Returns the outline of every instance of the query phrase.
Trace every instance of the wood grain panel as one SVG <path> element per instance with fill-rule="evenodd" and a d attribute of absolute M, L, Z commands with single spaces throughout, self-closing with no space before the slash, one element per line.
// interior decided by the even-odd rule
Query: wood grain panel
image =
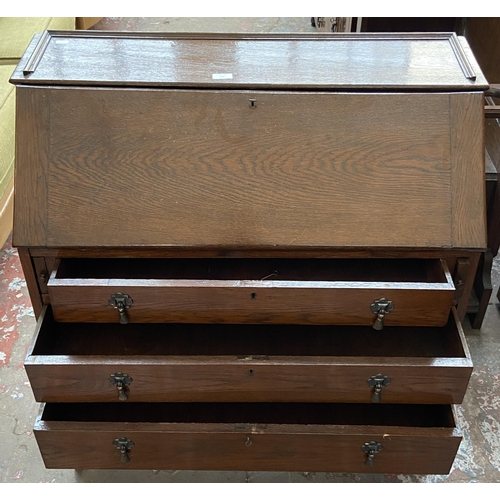
<path fill-rule="evenodd" d="M 13 246 L 45 246 L 47 241 L 47 209 L 49 154 L 50 122 L 50 102 L 48 90 L 29 87 L 17 88 L 16 129 L 16 145 L 15 174 Z"/>
<path fill-rule="evenodd" d="M 52 108 L 48 246 L 191 246 L 195 245 L 244 246 L 413 246 L 451 246 L 451 229 L 448 98 L 446 94 L 328 94 L 150 90 L 78 89 L 51 89 Z M 256 98 L 257 108 L 249 108 L 249 98 Z"/>
<path fill-rule="evenodd" d="M 308 405 L 309 422 L 305 421 L 298 424 L 275 424 L 280 415 L 263 417 L 268 424 L 255 425 L 227 423 L 185 423 L 147 422 L 147 416 L 140 423 L 103 421 L 99 422 L 85 421 L 88 417 L 80 415 L 80 421 L 48 420 L 42 415 L 35 424 L 35 435 L 47 468 L 160 469 L 243 470 L 296 470 L 345 472 L 448 474 L 462 437 L 451 421 L 440 427 L 429 415 L 434 408 L 427 406 L 427 411 L 417 411 L 421 418 L 411 419 L 423 426 L 372 425 L 329 425 L 327 419 L 321 418 L 322 425 L 315 424 L 313 415 L 319 411 L 343 412 L 343 406 L 314 408 Z M 364 443 L 372 440 L 380 442 L 384 448 L 375 458 L 373 468 L 364 464 L 366 457 L 362 450 Z M 130 453 L 130 462 L 120 462 L 120 453 L 112 443 L 113 439 L 123 436 L 135 443 Z M 282 408 L 276 406 L 267 408 L 268 412 L 304 413 L 297 406 Z M 247 411 L 238 416 L 248 423 L 249 413 L 255 413 L 259 408 L 249 409 L 247 404 Z M 393 413 L 411 412 L 416 407 L 398 408 L 392 405 Z M 358 411 L 367 414 L 366 405 L 359 405 Z M 131 413 L 122 409 L 123 416 Z M 102 413 L 109 408 L 102 407 Z"/>
<path fill-rule="evenodd" d="M 485 169 L 484 128 L 483 93 L 469 93 L 467 94 L 450 94 L 450 114 L 452 127 L 450 131 L 450 150 L 452 169 L 451 181 L 452 199 L 452 230 L 453 234 L 452 243 L 454 247 L 477 248 L 486 248 L 486 207 Z"/>

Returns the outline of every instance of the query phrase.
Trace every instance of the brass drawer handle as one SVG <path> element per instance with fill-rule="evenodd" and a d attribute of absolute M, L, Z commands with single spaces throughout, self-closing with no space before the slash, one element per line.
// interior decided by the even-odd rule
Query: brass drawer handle
<path fill-rule="evenodd" d="M 369 378 L 367 381 L 368 386 L 374 389 L 372 396 L 372 402 L 377 403 L 381 403 L 381 393 L 382 389 L 388 385 L 391 381 L 388 377 L 381 374 L 377 374 Z"/>
<path fill-rule="evenodd" d="M 119 372 L 115 372 L 117 373 L 111 375 L 109 379 L 110 382 L 117 387 L 118 391 L 118 399 L 121 401 L 125 401 L 128 399 L 128 395 L 129 387 L 128 387 L 133 380 L 129 375 Z"/>
<path fill-rule="evenodd" d="M 362 450 L 365 454 L 366 457 L 365 462 L 365 466 L 372 467 L 374 464 L 374 459 L 376 454 L 383 450 L 383 446 L 379 443 L 375 441 L 371 441 L 366 443 L 362 446 Z"/>
<path fill-rule="evenodd" d="M 118 310 L 119 314 L 119 320 L 120 324 L 129 324 L 129 319 L 126 310 L 132 306 L 133 302 L 132 298 L 128 295 L 121 293 L 123 292 L 119 292 L 112 295 L 108 301 L 108 304 Z"/>
<path fill-rule="evenodd" d="M 125 463 L 130 461 L 130 455 L 129 457 L 130 449 L 136 444 L 129 439 L 125 437 L 120 437 L 122 438 L 117 438 L 112 441 L 112 444 L 120 451 L 121 457 L 121 462 Z"/>
<path fill-rule="evenodd" d="M 384 316 L 392 311 L 394 308 L 392 301 L 383 298 L 376 300 L 371 304 L 371 311 L 378 315 L 372 327 L 376 330 L 382 330 L 384 326 L 383 323 Z"/>

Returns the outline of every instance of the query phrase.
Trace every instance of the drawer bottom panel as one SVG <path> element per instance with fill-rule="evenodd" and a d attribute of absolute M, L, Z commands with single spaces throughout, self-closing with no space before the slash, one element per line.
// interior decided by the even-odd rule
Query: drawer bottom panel
<path fill-rule="evenodd" d="M 112 403 L 48 403 L 43 406 L 35 426 L 35 435 L 47 468 L 110 469 L 214 470 L 295 471 L 359 473 L 448 474 L 462 438 L 456 427 L 452 407 L 444 405 L 387 405 L 299 403 L 142 403 L 123 405 Z"/>

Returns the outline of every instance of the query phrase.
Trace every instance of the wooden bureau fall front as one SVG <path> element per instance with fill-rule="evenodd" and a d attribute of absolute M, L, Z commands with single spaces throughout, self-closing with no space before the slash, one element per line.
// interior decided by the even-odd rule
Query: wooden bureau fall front
<path fill-rule="evenodd" d="M 48 31 L 35 37 L 11 79 L 17 88 L 15 203 L 13 244 L 18 248 L 38 323 L 25 365 L 36 400 L 42 403 L 34 432 L 47 468 L 259 470 L 447 474 L 461 441 L 452 406 L 462 402 L 473 367 L 461 325 L 479 258 L 486 246 L 485 211 L 483 92 L 489 87 L 464 39 L 449 33 L 396 35 L 362 34 L 238 35 Z"/>

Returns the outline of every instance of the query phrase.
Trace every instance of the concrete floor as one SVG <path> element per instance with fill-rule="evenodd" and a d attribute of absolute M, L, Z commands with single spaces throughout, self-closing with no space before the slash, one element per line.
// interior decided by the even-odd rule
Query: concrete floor
<path fill-rule="evenodd" d="M 472 330 L 466 321 L 464 326 L 475 369 L 464 402 L 457 407 L 458 425 L 463 433 L 463 440 L 450 474 L 445 476 L 341 474 L 297 472 L 260 472 L 154 471 L 45 470 L 31 427 L 39 410 L 33 397 L 23 364 L 26 353 L 34 332 L 35 320 L 17 253 L 8 241 L 0 251 L 0 481 L 8 483 L 67 483 L 84 482 L 88 483 L 143 482 L 153 483 L 212 482 L 239 482 L 365 483 L 369 482 L 384 483 L 406 482 L 411 483 L 460 483 L 469 482 L 492 483 L 500 482 L 500 314 L 496 296 L 500 279 L 500 260 L 496 259 L 493 272 L 494 292 L 481 331 Z M 97 24 L 96 29 L 155 31 L 238 31 L 260 32 L 279 31 L 283 32 L 314 31 L 307 18 L 107 18 Z"/>

